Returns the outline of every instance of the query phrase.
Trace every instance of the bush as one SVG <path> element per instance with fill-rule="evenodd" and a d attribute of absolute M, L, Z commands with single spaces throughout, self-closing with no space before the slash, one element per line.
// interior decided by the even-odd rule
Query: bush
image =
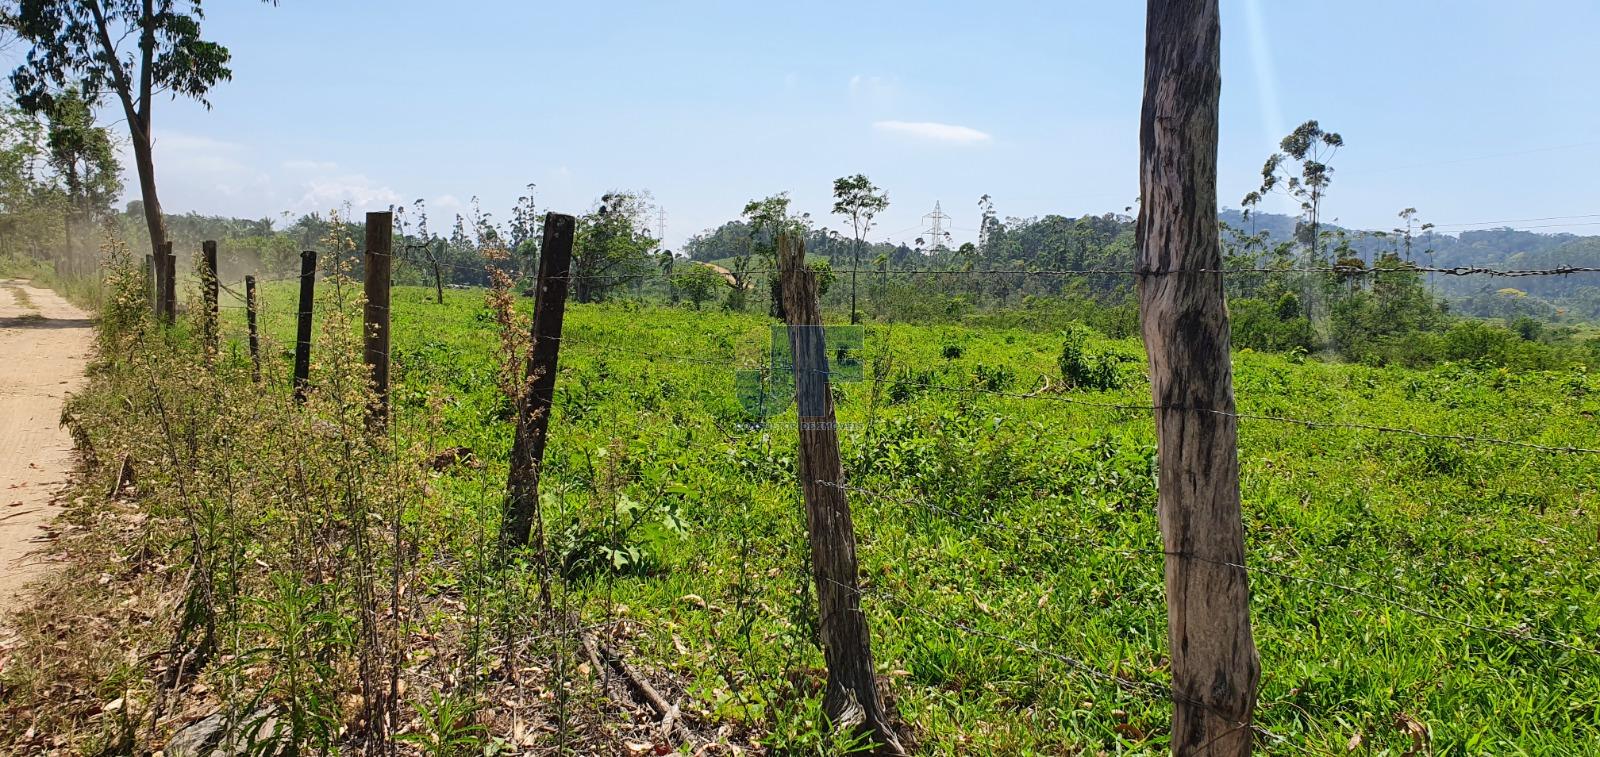
<path fill-rule="evenodd" d="M 1315 342 L 1312 326 L 1308 318 L 1301 314 L 1299 299 L 1291 293 L 1287 293 L 1275 304 L 1252 298 L 1241 298 L 1228 302 L 1232 337 L 1235 346 L 1265 351 L 1288 352 L 1298 350 L 1308 352 L 1314 348 Z"/>
<path fill-rule="evenodd" d="M 1064 344 L 1059 360 L 1062 380 L 1069 387 L 1105 390 L 1118 388 L 1123 384 L 1117 367 L 1121 360 L 1116 356 L 1091 350 L 1087 344 L 1090 330 L 1078 324 L 1064 332 Z"/>

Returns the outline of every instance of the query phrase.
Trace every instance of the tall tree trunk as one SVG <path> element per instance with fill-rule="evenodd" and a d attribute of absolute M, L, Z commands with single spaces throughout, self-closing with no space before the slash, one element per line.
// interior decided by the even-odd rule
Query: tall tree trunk
<path fill-rule="evenodd" d="M 1139 292 L 1144 340 L 1149 358 L 1158 437 L 1159 517 L 1166 555 L 1165 575 L 1174 706 L 1171 744 L 1174 755 L 1249 755 L 1252 747 L 1251 723 L 1260 666 L 1251 633 L 1236 450 L 1237 430 L 1231 372 L 1229 326 L 1224 300 L 1216 198 L 1216 173 L 1220 87 L 1220 32 L 1218 0 L 1148 0 L 1146 70 L 1141 129 L 1141 210 L 1138 222 Z"/>
<path fill-rule="evenodd" d="M 155 8 L 153 0 L 143 0 L 140 21 L 140 59 L 137 84 L 132 81 L 111 38 L 107 18 L 99 0 L 91 0 L 87 4 L 95 22 L 95 33 L 101 48 L 100 62 L 111 69 L 115 92 L 123 108 L 133 146 L 145 217 L 152 246 L 152 256 L 163 256 L 166 231 L 155 184 L 151 127 L 151 107 L 155 40 L 154 25 Z"/>
<path fill-rule="evenodd" d="M 130 127 L 145 219 L 147 223 L 152 250 L 161 251 L 166 240 L 166 231 L 161 207 L 156 188 L 154 172 L 152 148 L 148 125 Z"/>

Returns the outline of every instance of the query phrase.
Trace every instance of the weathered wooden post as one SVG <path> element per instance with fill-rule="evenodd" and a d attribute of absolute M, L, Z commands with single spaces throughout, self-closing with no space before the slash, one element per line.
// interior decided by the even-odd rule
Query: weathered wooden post
<path fill-rule="evenodd" d="M 392 211 L 366 213 L 364 269 L 364 358 L 370 372 L 371 384 L 375 394 L 370 414 L 375 423 L 387 422 L 390 355 L 390 316 L 391 252 L 393 221 Z"/>
<path fill-rule="evenodd" d="M 257 305 L 256 280 L 253 275 L 247 275 L 244 280 L 246 293 L 246 312 L 249 354 L 250 354 L 253 381 L 259 383 L 260 377 L 259 343 L 257 325 Z"/>
<path fill-rule="evenodd" d="M 868 732 L 886 754 L 904 753 L 887 716 L 885 704 L 877 689 L 868 626 L 860 608 L 855 535 L 840 456 L 836 421 L 829 383 L 825 333 L 822 325 L 815 272 L 805 266 L 803 239 L 788 233 L 779 236 L 778 247 L 782 296 L 792 356 L 795 392 L 798 407 L 799 449 L 798 471 L 805 502 L 823 649 L 829 676 L 823 706 L 834 726 Z"/>
<path fill-rule="evenodd" d="M 163 242 L 162 281 L 161 304 L 162 316 L 166 323 L 171 324 L 175 322 L 176 310 L 176 259 L 173 249 L 173 242 Z"/>
<path fill-rule="evenodd" d="M 217 248 L 217 242 L 210 240 L 202 242 L 202 285 L 205 311 L 204 316 L 204 336 L 206 347 L 214 353 L 218 346 L 219 320 L 219 290 Z"/>
<path fill-rule="evenodd" d="M 1141 136 L 1138 284 L 1143 336 L 1149 359 L 1158 438 L 1159 520 L 1163 538 L 1174 709 L 1171 744 L 1173 755 L 1249 755 L 1253 740 L 1251 724 L 1260 670 L 1250 624 L 1248 588 L 1245 561 L 1228 319 L 1224 300 L 1216 201 L 1220 82 L 1220 32 L 1218 0 L 1149 0 Z"/>
<path fill-rule="evenodd" d="M 153 317 L 159 320 L 161 316 L 162 293 L 161 274 L 163 267 L 160 260 L 153 254 L 146 254 L 145 257 L 150 306 Z"/>
<path fill-rule="evenodd" d="M 501 542 L 508 550 L 533 545 L 542 570 L 547 570 L 548 564 L 539 499 L 539 483 L 556 380 L 565 306 L 571 277 L 571 259 L 576 219 L 568 214 L 546 213 L 536 287 L 532 333 L 533 339 L 526 365 L 527 386 L 523 397 L 518 399 L 517 418 L 508 479 L 508 497 L 501 529 Z M 541 586 L 542 595 L 548 588 Z"/>
<path fill-rule="evenodd" d="M 299 291 L 297 315 L 297 333 L 293 374 L 293 391 L 296 402 L 304 403 L 309 386 L 309 368 L 312 332 L 312 322 L 314 302 L 315 275 L 317 263 L 317 253 L 313 249 L 301 252 L 301 272 L 299 280 Z"/>

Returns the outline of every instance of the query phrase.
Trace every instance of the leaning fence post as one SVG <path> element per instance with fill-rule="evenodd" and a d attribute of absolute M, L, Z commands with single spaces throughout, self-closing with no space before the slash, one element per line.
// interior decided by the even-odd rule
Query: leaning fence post
<path fill-rule="evenodd" d="M 1148 356 L 1158 442 L 1158 519 L 1163 540 L 1174 711 L 1171 732 L 1172 754 L 1242 757 L 1251 753 L 1254 735 L 1251 724 L 1260 670 L 1251 628 L 1237 457 L 1237 423 L 1231 374 L 1229 322 L 1224 300 L 1216 201 L 1220 79 L 1220 32 L 1218 0 L 1149 0 L 1141 136 L 1138 283 L 1143 336 Z"/>
<path fill-rule="evenodd" d="M 536 551 L 540 569 L 547 572 L 548 566 L 539 500 L 539 483 L 556 380 L 565 306 L 569 288 L 571 255 L 576 221 L 569 214 L 546 213 L 537 280 L 532 330 L 533 342 L 529 351 L 526 367 L 527 384 L 525 394 L 519 401 L 508 480 L 508 497 L 501 529 L 501 543 L 507 549 L 532 545 Z M 541 597 L 548 597 L 547 580 L 541 580 Z"/>
<path fill-rule="evenodd" d="M 217 251 L 217 243 L 211 240 L 207 240 L 202 243 L 203 262 L 202 275 L 202 284 L 204 299 L 204 338 L 208 349 L 215 353 L 218 346 L 219 320 L 219 290 Z"/>
<path fill-rule="evenodd" d="M 259 342 L 257 327 L 257 305 L 256 280 L 253 275 L 247 275 L 244 280 L 246 296 L 245 300 L 248 340 L 248 345 L 251 362 L 253 382 L 259 383 L 260 377 Z"/>
<path fill-rule="evenodd" d="M 821 635 L 828 677 L 823 709 L 833 723 L 843 723 L 855 716 L 859 728 L 871 735 L 885 753 L 904 753 L 888 718 L 884 702 L 877 689 L 867 621 L 860 609 L 855 535 L 840 456 L 835 412 L 829 385 L 827 347 L 820 311 L 816 274 L 804 266 L 804 241 L 796 235 L 782 234 L 777 241 L 783 304 L 787 323 L 798 412 L 799 476 L 805 500 L 814 580 L 817 594 Z"/>
<path fill-rule="evenodd" d="M 172 242 L 168 241 L 163 243 L 162 280 L 161 305 L 163 317 L 168 324 L 174 323 L 176 319 L 176 260 Z"/>
<path fill-rule="evenodd" d="M 301 403 L 305 402 L 308 389 L 315 279 L 317 260 L 317 253 L 313 249 L 301 252 L 301 269 L 297 316 L 297 333 L 294 362 L 293 381 L 293 389 L 295 400 Z"/>
<path fill-rule="evenodd" d="M 393 221 L 392 211 L 366 213 L 364 271 L 364 357 L 369 370 L 375 397 L 369 414 L 377 423 L 387 422 L 390 357 L 390 306 L 391 252 Z"/>

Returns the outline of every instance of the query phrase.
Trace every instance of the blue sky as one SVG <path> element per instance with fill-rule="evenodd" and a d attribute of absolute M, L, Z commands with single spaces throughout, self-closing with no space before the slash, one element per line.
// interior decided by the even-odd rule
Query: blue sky
<path fill-rule="evenodd" d="M 892 204 L 871 238 L 911 239 L 937 200 L 952 218 L 958 242 L 975 237 L 978 196 L 990 193 L 1002 215 L 1122 211 L 1137 195 L 1137 122 L 1141 96 L 1144 2 L 1067 2 L 615 2 L 593 3 L 286 0 L 277 8 L 243 0 L 207 3 L 206 34 L 233 49 L 235 78 L 214 91 L 210 112 L 190 102 L 161 102 L 156 117 L 158 183 L 166 209 L 258 217 L 351 205 L 359 211 L 425 198 L 438 225 L 476 196 L 499 218 L 529 182 L 541 210 L 584 211 L 607 189 L 648 189 L 666 212 L 668 246 L 736 215 L 746 200 L 788 190 L 797 206 L 827 224 L 832 178 L 862 171 L 889 192 Z M 1519 2 L 1223 0 L 1224 91 L 1219 198 L 1229 206 L 1257 184 L 1260 165 L 1284 132 L 1309 117 L 1344 135 L 1327 213 L 1347 225 L 1387 228 L 1406 205 L 1450 231 L 1492 221 L 1600 214 L 1594 167 L 1600 158 L 1600 91 L 1589 80 L 1600 67 L 1600 5 L 1590 0 Z M 1510 224 L 1600 234 L 1600 215 Z"/>

